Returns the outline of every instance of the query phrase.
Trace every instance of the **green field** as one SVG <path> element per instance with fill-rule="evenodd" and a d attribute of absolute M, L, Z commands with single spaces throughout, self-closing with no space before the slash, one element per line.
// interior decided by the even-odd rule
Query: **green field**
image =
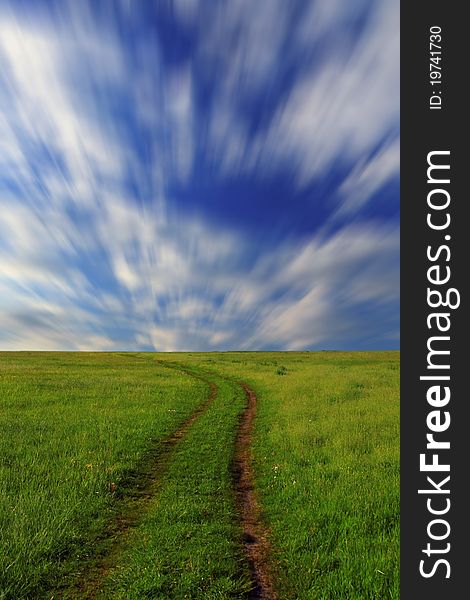
<path fill-rule="evenodd" d="M 0 599 L 114 598 L 122 599 L 249 598 L 253 580 L 248 563 L 234 487 L 233 464 L 237 432 L 247 403 L 240 381 L 248 384 L 258 397 L 252 440 L 252 457 L 260 518 L 269 533 L 268 574 L 279 599 L 399 599 L 399 352 L 180 353 L 7 353 L 0 354 Z"/>

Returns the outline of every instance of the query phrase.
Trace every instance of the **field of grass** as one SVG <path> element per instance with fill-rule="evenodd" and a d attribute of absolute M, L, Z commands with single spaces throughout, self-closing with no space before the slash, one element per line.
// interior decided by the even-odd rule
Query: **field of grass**
<path fill-rule="evenodd" d="M 111 517 L 116 496 L 112 490 L 135 466 L 150 445 L 170 432 L 201 402 L 207 386 L 193 377 L 131 356 L 96 354 L 2 353 L 0 360 L 0 396 L 1 408 L 0 431 L 0 598 L 34 598 L 57 578 L 62 562 L 72 555 L 78 558 L 90 552 L 95 538 Z"/>
<path fill-rule="evenodd" d="M 271 530 L 276 562 L 273 573 L 281 599 L 376 599 L 399 598 L 399 352 L 364 352 L 358 353 L 322 352 L 318 353 L 244 353 L 197 357 L 198 364 L 247 381 L 258 392 L 259 404 L 254 441 L 254 451 L 258 487 L 265 518 Z"/>
<path fill-rule="evenodd" d="M 219 397 L 200 418 L 180 445 L 165 479 L 164 487 L 135 532 L 128 549 L 123 555 L 118 566 L 109 579 L 106 591 L 109 598 L 136 600 L 143 598 L 220 598 L 245 598 L 250 586 L 239 542 L 241 535 L 234 519 L 230 467 L 233 450 L 234 433 L 244 401 L 241 389 L 218 379 Z"/>
<path fill-rule="evenodd" d="M 255 485 L 264 522 L 270 530 L 270 572 L 279 599 L 399 599 L 399 352 L 241 353 L 233 352 L 204 354 L 0 353 L 0 598 L 140 598 L 247 598 L 250 582 L 236 512 L 231 467 L 236 429 L 246 401 L 238 382 L 246 381 L 259 397 L 253 437 Z M 207 399 L 211 382 L 218 387 L 217 395 L 176 443 L 160 480 L 133 525 L 124 535 L 109 526 L 125 508 L 127 487 L 134 484 L 153 454 Z M 112 556 L 101 570 L 97 566 L 103 555 Z M 91 582 L 98 572 L 99 586 Z"/>

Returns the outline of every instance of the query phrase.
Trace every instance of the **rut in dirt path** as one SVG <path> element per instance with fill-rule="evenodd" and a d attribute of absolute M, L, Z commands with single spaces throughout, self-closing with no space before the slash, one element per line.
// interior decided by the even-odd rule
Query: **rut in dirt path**
<path fill-rule="evenodd" d="M 104 580 L 108 574 L 118 563 L 120 557 L 127 544 L 128 537 L 140 518 L 148 509 L 151 502 L 157 495 L 168 467 L 177 445 L 186 435 L 191 426 L 208 408 L 217 396 L 218 388 L 215 383 L 192 372 L 180 369 L 189 375 L 209 384 L 209 393 L 206 399 L 182 424 L 177 430 L 159 442 L 145 454 L 140 463 L 130 477 L 123 483 L 124 491 L 117 514 L 97 543 L 95 557 L 85 564 L 77 582 L 70 588 L 66 590 L 66 599 L 91 599 L 99 597 L 103 589 Z M 51 595 L 53 599 L 61 599 L 63 590 L 58 590 L 56 594 Z"/>
<path fill-rule="evenodd" d="M 261 521 L 259 507 L 254 488 L 254 474 L 252 462 L 252 445 L 254 418 L 256 413 L 257 399 L 255 392 L 242 381 L 239 385 L 243 388 L 247 401 L 246 407 L 241 419 L 236 439 L 233 466 L 234 485 L 236 496 L 236 506 L 239 519 L 243 532 L 243 542 L 252 580 L 252 589 L 247 596 L 248 600 L 277 600 L 269 575 L 268 567 L 269 551 L 268 531 Z"/>

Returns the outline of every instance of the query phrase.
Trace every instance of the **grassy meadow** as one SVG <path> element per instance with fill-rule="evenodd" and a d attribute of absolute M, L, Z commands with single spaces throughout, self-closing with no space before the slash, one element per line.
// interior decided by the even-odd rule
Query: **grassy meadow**
<path fill-rule="evenodd" d="M 316 353 L 239 353 L 194 359 L 203 367 L 215 368 L 232 377 L 241 377 L 258 392 L 259 404 L 254 440 L 254 453 L 258 488 L 265 519 L 272 533 L 274 552 L 273 576 L 281 599 L 374 599 L 399 598 L 399 352 L 320 352 Z"/>
<path fill-rule="evenodd" d="M 0 398 L 1 408 L 0 431 L 0 562 L 0 598 L 36 598 L 59 576 L 64 562 L 71 557 L 79 559 L 91 552 L 93 542 L 112 515 L 115 496 L 112 491 L 136 465 L 150 445 L 170 432 L 200 403 L 207 387 L 200 381 L 187 375 L 138 358 L 116 354 L 2 353 L 0 357 Z"/>
<path fill-rule="evenodd" d="M 231 465 L 237 427 L 246 402 L 238 382 L 245 381 L 257 393 L 258 405 L 252 444 L 257 491 L 262 517 L 271 534 L 270 571 L 279 599 L 399 599 L 399 352 L 181 353 L 22 353 L 0 353 L 0 599 L 100 597 L 122 599 L 247 598 L 250 584 L 235 507 Z M 106 533 L 126 502 L 126 491 L 153 454 L 208 398 L 211 382 L 219 393 L 176 443 L 161 479 L 124 541 Z M 93 566 L 104 555 L 113 555 L 97 585 L 78 583 L 92 578 Z"/>

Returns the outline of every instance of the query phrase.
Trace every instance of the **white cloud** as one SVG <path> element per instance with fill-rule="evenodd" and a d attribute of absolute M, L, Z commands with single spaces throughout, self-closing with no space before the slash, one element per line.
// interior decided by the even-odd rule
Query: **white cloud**
<path fill-rule="evenodd" d="M 339 160 L 346 164 L 351 164 L 368 154 L 386 136 L 397 129 L 399 105 L 399 33 L 398 11 L 395 3 L 386 1 L 374 4 L 375 11 L 368 26 L 362 35 L 354 42 L 337 38 L 333 51 L 301 78 L 292 91 L 284 106 L 279 110 L 267 135 L 261 152 L 269 160 L 292 160 L 297 164 L 299 183 L 303 185 L 322 174 Z"/>
<path fill-rule="evenodd" d="M 388 147 L 382 140 L 396 125 L 398 113 L 396 7 L 388 2 L 377 3 L 376 14 L 356 43 L 338 39 L 333 51 L 293 78 L 292 89 L 253 138 L 240 106 L 272 86 L 281 53 L 301 54 L 328 36 L 332 27 L 347 18 L 316 2 L 299 23 L 298 37 L 292 38 L 290 5 L 280 0 L 271 3 L 231 2 L 214 11 L 214 26 L 207 30 L 207 6 L 182 0 L 174 6 L 187 27 L 206 17 L 194 61 L 162 66 L 159 50 L 146 39 L 135 43 L 135 65 L 122 48 L 111 13 L 104 31 L 98 30 L 87 3 L 65 2 L 70 20 L 27 22 L 0 14 L 0 167 L 3 182 L 0 194 L 0 349 L 124 349 L 154 348 L 160 350 L 285 347 L 294 349 L 373 335 L 378 323 L 359 314 L 367 306 L 373 306 L 380 318 L 387 310 L 396 313 L 398 300 L 398 229 L 361 220 L 352 225 L 330 230 L 331 223 L 305 240 L 264 247 L 255 234 L 216 224 L 201 216 L 182 216 L 173 211 L 168 182 L 184 184 L 192 172 L 198 150 L 209 157 L 216 178 L 258 168 L 257 176 L 268 176 L 280 166 L 295 165 L 298 185 L 309 183 L 341 160 L 349 166 L 349 173 L 339 190 L 338 215 L 353 215 L 398 171 L 398 146 L 392 132 Z M 214 66 L 215 89 L 213 106 L 198 114 L 195 72 L 210 65 Z M 112 114 L 114 94 L 122 95 L 141 140 L 137 149 L 129 137 L 125 121 Z M 143 148 L 150 160 L 144 165 L 139 155 Z"/>
<path fill-rule="evenodd" d="M 252 266 L 217 272 L 217 264 L 242 263 L 246 245 L 242 237 L 222 228 L 215 230 L 203 221 L 180 223 L 180 227 L 163 224 L 129 204 L 124 204 L 100 215 L 96 229 L 99 239 L 105 240 L 108 257 L 119 287 L 111 293 L 101 288 L 99 282 L 87 279 L 64 264 L 47 264 L 47 255 L 56 247 L 60 252 L 61 238 L 52 239 L 44 246 L 42 223 L 35 223 L 35 215 L 23 213 L 23 221 L 27 224 L 27 250 L 22 261 L 7 253 L 0 254 L 0 280 L 6 298 L 10 298 L 6 314 L 30 315 L 22 325 L 21 317 L 3 321 L 3 330 L 7 332 L 6 347 L 11 336 L 23 347 L 22 335 L 36 344 L 41 334 L 60 348 L 93 348 L 92 341 L 107 338 L 98 348 L 122 347 L 123 342 L 92 332 L 116 322 L 135 333 L 123 345 L 136 350 L 144 343 L 160 350 L 174 350 L 210 348 L 259 348 L 276 345 L 292 349 L 315 346 L 332 338 L 346 339 L 361 322 L 351 322 L 351 309 L 364 303 L 396 307 L 398 300 L 398 271 L 396 261 L 398 238 L 396 229 L 366 223 L 345 227 L 329 238 L 320 234 L 301 244 L 285 243 L 266 254 L 260 254 Z M 73 223 L 62 222 L 63 233 L 66 238 Z M 371 323 L 371 335 L 377 324 Z M 221 303 L 213 303 L 218 296 Z"/>
<path fill-rule="evenodd" d="M 372 156 L 369 160 L 358 162 L 349 175 L 342 184 L 339 190 L 342 202 L 338 209 L 337 214 L 342 216 L 355 213 L 365 204 L 369 201 L 374 194 L 385 184 L 398 177 L 400 164 L 400 149 L 398 140 L 394 140 L 393 142 L 386 145 L 376 154 Z"/>
<path fill-rule="evenodd" d="M 96 63 L 107 73 L 114 71 L 110 63 L 117 62 L 117 57 L 112 55 L 111 48 L 98 42 L 100 37 L 66 38 L 63 31 L 37 29 L 33 25 L 21 26 L 13 19 L 0 19 L 0 58 L 8 84 L 9 94 L 0 94 L 0 100 L 11 139 L 15 139 L 16 148 L 10 144 L 16 154 L 23 154 L 23 170 L 16 176 L 28 199 L 29 183 L 24 166 L 26 150 L 30 152 L 33 144 L 48 149 L 49 164 L 41 163 L 41 176 L 50 189 L 45 191 L 49 202 L 68 196 L 81 204 L 93 204 L 95 197 L 97 177 L 119 176 L 123 167 L 123 161 L 116 149 L 120 146 L 109 131 L 103 132 L 102 128 L 96 128 L 90 114 L 83 105 L 84 93 L 78 101 L 75 94 L 80 93 L 80 80 L 74 88 L 66 76 L 75 56 L 79 56 L 86 63 L 98 54 L 100 58 Z M 64 161 L 64 167 L 57 164 L 57 156 Z"/>
<path fill-rule="evenodd" d="M 320 234 L 299 247 L 283 246 L 268 257 L 272 266 L 266 270 L 261 261 L 228 296 L 225 312 L 232 310 L 251 314 L 252 321 L 249 336 L 246 340 L 240 342 L 248 347 L 260 347 L 272 344 L 294 349 L 316 346 L 334 339 L 337 344 L 344 344 L 351 335 L 358 336 L 362 327 L 364 336 L 371 336 L 379 324 L 371 317 L 369 322 L 354 316 L 354 311 L 367 303 L 373 303 L 376 310 L 396 310 L 399 299 L 399 272 L 396 258 L 399 244 L 397 228 L 367 222 L 362 224 L 347 226 L 327 239 Z"/>
<path fill-rule="evenodd" d="M 384 138 L 398 135 L 399 104 L 399 8 L 395 0 L 384 0 L 374 3 L 337 0 L 333 2 L 313 2 L 304 6 L 301 19 L 292 19 L 294 4 L 283 2 L 256 3 L 246 2 L 228 3 L 214 15 L 216 25 L 209 31 L 205 30 L 197 58 L 213 69 L 216 77 L 217 101 L 209 117 L 210 125 L 207 152 L 220 167 L 222 174 L 256 170 L 266 176 L 287 166 L 295 170 L 298 185 L 302 187 L 321 177 L 334 166 L 350 167 L 358 161 L 365 161 Z M 279 65 L 297 65 L 299 60 L 303 67 L 284 84 L 285 95 L 270 118 L 260 127 L 254 139 L 250 136 L 250 125 L 243 112 L 244 104 L 252 93 L 266 94 L 287 76 Z M 364 20 L 364 10 L 369 14 L 366 23 L 351 36 L 351 24 L 355 18 Z"/>
<path fill-rule="evenodd" d="M 184 181 L 188 178 L 192 166 L 193 154 L 193 116 L 192 83 L 191 72 L 188 66 L 181 69 L 175 69 L 168 78 L 166 85 L 166 94 L 165 101 L 166 113 L 171 122 L 171 146 L 174 155 L 171 162 L 175 166 L 180 179 Z"/>
<path fill-rule="evenodd" d="M 289 27 L 293 6 L 283 0 L 271 0 L 267 2 L 253 2 L 249 0 L 238 0 L 234 2 L 221 3 L 214 11 L 212 2 L 201 3 L 196 22 L 199 28 L 200 37 L 198 49 L 200 53 L 197 58 L 209 64 L 211 69 L 220 80 L 219 101 L 226 99 L 233 102 L 237 96 L 245 96 L 259 91 L 268 81 L 279 60 L 285 42 L 291 42 Z M 206 25 L 209 18 L 211 22 L 210 30 Z"/>

